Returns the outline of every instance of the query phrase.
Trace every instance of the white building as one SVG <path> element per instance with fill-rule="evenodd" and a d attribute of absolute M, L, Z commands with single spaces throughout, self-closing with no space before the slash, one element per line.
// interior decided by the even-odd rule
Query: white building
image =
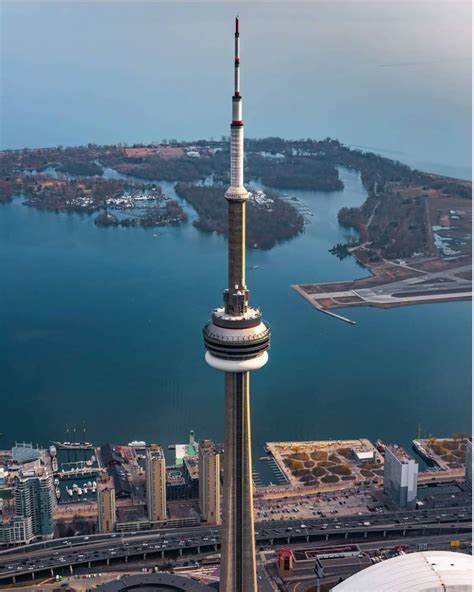
<path fill-rule="evenodd" d="M 418 592 L 472 592 L 473 565 L 471 556 L 463 553 L 433 550 L 402 555 L 373 565 L 359 572 L 332 588 L 332 592 L 399 592 L 403 591 Z"/>
<path fill-rule="evenodd" d="M 405 508 L 415 507 L 417 492 L 418 463 L 408 455 L 402 447 L 395 445 L 389 445 L 385 448 L 384 471 L 384 488 L 398 507 Z"/>

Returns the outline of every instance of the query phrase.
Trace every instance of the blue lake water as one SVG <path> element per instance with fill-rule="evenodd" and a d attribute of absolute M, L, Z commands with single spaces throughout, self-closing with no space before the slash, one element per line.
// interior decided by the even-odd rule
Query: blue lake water
<path fill-rule="evenodd" d="M 47 213 L 23 206 L 19 198 L 0 207 L 0 429 L 5 447 L 16 439 L 44 443 L 65 437 L 66 424 L 82 429 L 85 420 L 88 438 L 98 442 L 155 441 L 165 445 L 186 440 L 190 428 L 201 438 L 223 439 L 223 376 L 205 365 L 201 329 L 214 306 L 221 304 L 226 275 L 226 240 L 220 236 L 200 233 L 190 222 L 179 227 L 148 229 L 96 227 L 91 216 Z M 342 312 L 357 322 L 355 327 L 320 314 L 290 288 L 290 284 L 361 277 L 367 273 L 350 258 L 340 261 L 327 250 L 349 234 L 337 222 L 337 211 L 344 205 L 360 205 L 366 196 L 357 173 L 341 169 L 345 191 L 332 193 L 294 191 L 315 213 L 304 234 L 267 252 L 251 250 L 248 254 L 249 269 L 247 279 L 253 304 L 261 307 L 274 332 L 269 364 L 251 378 L 254 455 L 262 456 L 264 441 L 364 437 L 409 445 L 420 424 L 427 433 L 443 435 L 470 428 L 471 359 L 470 302 L 437 304 L 396 309 L 354 308 Z M 172 184 L 162 183 L 165 192 L 172 193 Z"/>

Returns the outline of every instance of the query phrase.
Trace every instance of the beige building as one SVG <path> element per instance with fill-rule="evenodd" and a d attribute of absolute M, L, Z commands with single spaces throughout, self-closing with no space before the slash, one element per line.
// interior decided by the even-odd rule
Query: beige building
<path fill-rule="evenodd" d="M 99 533 L 107 533 L 114 532 L 115 529 L 116 519 L 115 490 L 109 483 L 100 485 L 97 490 L 98 518 Z"/>
<path fill-rule="evenodd" d="M 202 518 L 209 524 L 221 524 L 221 500 L 220 477 L 220 469 L 221 457 L 220 450 L 211 440 L 205 440 L 199 444 L 199 501 Z"/>
<path fill-rule="evenodd" d="M 162 521 L 167 519 L 166 494 L 166 463 L 164 454 L 162 449 L 159 445 L 152 444 L 147 448 L 146 455 L 146 496 L 149 521 Z"/>

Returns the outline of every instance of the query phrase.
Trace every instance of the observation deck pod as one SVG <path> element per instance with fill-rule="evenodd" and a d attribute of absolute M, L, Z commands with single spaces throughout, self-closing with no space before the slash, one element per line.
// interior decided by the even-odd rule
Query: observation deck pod
<path fill-rule="evenodd" d="M 224 308 L 217 308 L 213 312 L 211 321 L 203 328 L 204 343 L 207 350 L 205 358 L 207 363 L 213 368 L 227 372 L 244 372 L 256 370 L 264 366 L 268 360 L 268 350 L 270 346 L 270 326 L 262 320 L 260 310 L 255 308 L 248 308 L 244 314 L 237 316 L 226 314 Z"/>

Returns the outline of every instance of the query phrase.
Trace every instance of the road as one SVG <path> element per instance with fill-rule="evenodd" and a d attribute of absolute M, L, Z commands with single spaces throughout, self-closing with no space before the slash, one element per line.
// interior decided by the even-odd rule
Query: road
<path fill-rule="evenodd" d="M 12 549 L 0 552 L 0 581 L 8 580 L 29 574 L 33 577 L 39 574 L 52 574 L 73 566 L 93 567 L 91 565 L 115 562 L 128 562 L 129 558 L 175 558 L 185 554 L 208 551 L 217 551 L 220 545 L 221 527 L 200 526 L 163 531 L 149 531 L 140 533 L 101 535 L 60 539 Z M 258 547 L 262 547 L 332 538 L 347 539 L 351 538 L 368 539 L 374 535 L 385 537 L 396 535 L 405 536 L 464 532 L 471 529 L 471 507 L 456 507 L 449 509 L 432 509 L 402 512 L 373 513 L 355 516 L 317 518 L 305 521 L 295 520 L 262 522 L 257 524 L 256 539 Z"/>

